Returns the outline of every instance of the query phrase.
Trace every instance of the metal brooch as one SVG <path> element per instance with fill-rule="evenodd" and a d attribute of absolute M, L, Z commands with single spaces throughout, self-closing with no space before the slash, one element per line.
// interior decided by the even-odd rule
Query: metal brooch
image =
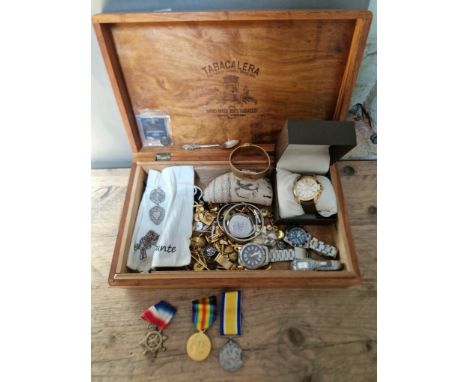
<path fill-rule="evenodd" d="M 150 324 L 150 331 L 146 335 L 144 339 L 139 344 L 145 348 L 144 354 L 151 353 L 153 357 L 156 357 L 159 351 L 166 351 L 164 344 L 164 342 L 168 337 L 161 332 L 158 328 L 153 327 L 152 328 Z"/>
<path fill-rule="evenodd" d="M 145 252 L 153 246 L 156 245 L 159 238 L 159 236 L 155 231 L 151 230 L 150 230 L 142 237 L 140 239 L 137 243 L 134 244 L 134 249 L 135 251 L 139 250 L 140 252 L 140 260 L 144 260 L 147 256 L 147 252 Z"/>
<path fill-rule="evenodd" d="M 149 212 L 149 216 L 151 220 L 155 225 L 160 225 L 163 220 L 165 216 L 165 209 L 159 204 L 164 202 L 166 196 L 164 190 L 160 187 L 155 188 L 157 189 L 152 190 L 149 197 L 152 202 L 156 204 L 156 206 L 152 207 Z"/>

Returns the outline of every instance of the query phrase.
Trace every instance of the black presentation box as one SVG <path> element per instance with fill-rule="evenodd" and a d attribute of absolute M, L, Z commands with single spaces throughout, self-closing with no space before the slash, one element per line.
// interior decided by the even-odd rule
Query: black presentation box
<path fill-rule="evenodd" d="M 351 121 L 328 121 L 306 120 L 288 120 L 278 136 L 275 149 L 277 167 L 284 155 L 291 156 L 288 161 L 293 167 L 297 165 L 303 169 L 300 171 L 283 167 L 282 168 L 305 175 L 315 175 L 319 174 L 329 177 L 329 166 L 331 166 L 356 146 L 356 138 L 355 123 Z M 313 211 L 307 211 L 305 215 L 287 218 L 280 218 L 279 213 L 279 206 L 276 189 L 276 170 L 273 179 L 275 193 L 275 220 L 276 224 L 296 225 L 315 224 L 329 224 L 336 221 L 336 214 L 329 217 L 324 217 Z M 313 163 L 315 160 L 314 155 L 320 155 L 322 154 L 307 153 L 307 146 L 316 146 L 321 153 L 326 152 L 328 146 L 329 162 L 328 169 L 323 168 L 318 173 L 316 169 L 307 167 L 308 162 Z M 310 161 L 303 159 L 309 155 Z"/>

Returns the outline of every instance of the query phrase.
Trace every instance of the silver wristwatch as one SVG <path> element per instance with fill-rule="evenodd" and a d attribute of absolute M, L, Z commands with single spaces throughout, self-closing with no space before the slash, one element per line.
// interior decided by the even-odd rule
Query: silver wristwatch
<path fill-rule="evenodd" d="M 303 248 L 310 249 L 319 254 L 326 257 L 333 258 L 333 259 L 337 257 L 338 252 L 337 248 L 318 239 L 314 237 L 303 228 L 301 227 L 291 227 L 286 230 L 285 234 L 284 241 L 294 247 L 298 247 Z"/>
<path fill-rule="evenodd" d="M 341 269 L 342 265 L 340 261 L 334 260 L 316 260 L 308 258 L 309 259 L 296 259 L 291 262 L 290 267 L 292 270 L 297 271 L 317 270 L 318 271 L 337 271 Z"/>
<path fill-rule="evenodd" d="M 296 258 L 296 249 L 273 250 L 269 250 L 267 246 L 259 244 L 254 243 L 250 243 L 242 246 L 239 251 L 239 264 L 243 266 L 248 269 L 256 269 L 266 265 L 272 262 L 290 261 Z"/>

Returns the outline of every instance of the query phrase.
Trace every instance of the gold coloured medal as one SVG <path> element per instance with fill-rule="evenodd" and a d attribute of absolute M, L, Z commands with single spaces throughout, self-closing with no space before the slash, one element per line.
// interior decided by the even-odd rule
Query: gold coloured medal
<path fill-rule="evenodd" d="M 188 355 L 192 360 L 200 362 L 205 360 L 209 355 L 212 347 L 211 342 L 208 336 L 204 332 L 200 331 L 190 336 L 187 342 L 186 346 L 186 350 Z"/>
<path fill-rule="evenodd" d="M 212 325 L 216 318 L 217 304 L 216 296 L 211 296 L 192 301 L 192 321 L 197 331 L 189 337 L 186 346 L 186 352 L 191 359 L 198 362 L 203 361 L 209 356 L 212 347 L 210 339 L 204 332 Z"/>

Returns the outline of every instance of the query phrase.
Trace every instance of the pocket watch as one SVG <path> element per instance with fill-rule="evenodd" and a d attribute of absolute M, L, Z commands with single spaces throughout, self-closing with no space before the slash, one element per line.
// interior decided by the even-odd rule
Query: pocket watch
<path fill-rule="evenodd" d="M 293 186 L 293 193 L 296 200 L 299 204 L 302 202 L 312 201 L 316 202 L 322 191 L 322 186 L 317 180 L 315 176 L 300 176 L 294 181 Z"/>
<path fill-rule="evenodd" d="M 267 246 L 254 243 L 250 243 L 244 245 L 240 248 L 238 261 L 240 265 L 241 265 L 248 269 L 257 269 L 270 263 L 270 262 L 289 261 L 293 260 L 295 257 L 295 249 L 274 250 L 270 250 Z"/>
<path fill-rule="evenodd" d="M 327 244 L 314 237 L 303 228 L 301 227 L 291 227 L 286 230 L 285 234 L 284 241 L 294 247 L 304 248 L 311 249 L 321 255 L 332 258 L 336 258 L 338 252 L 337 248 L 329 244 Z"/>

